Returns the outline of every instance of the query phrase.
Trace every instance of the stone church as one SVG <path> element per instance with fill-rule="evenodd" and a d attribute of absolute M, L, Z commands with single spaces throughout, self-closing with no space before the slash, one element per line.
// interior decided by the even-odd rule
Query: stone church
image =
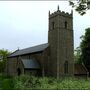
<path fill-rule="evenodd" d="M 53 12 L 55 13 L 50 13 L 50 10 L 49 13 L 49 19 L 48 17 L 49 22 L 48 39 L 48 43 L 36 46 L 23 49 L 19 50 L 17 50 L 11 54 L 8 58 L 7 67 L 7 74 L 10 75 L 15 75 L 26 74 L 44 76 L 51 76 L 58 77 L 67 75 L 72 76 L 74 75 L 74 56 L 73 35 L 73 12 L 70 13 L 70 14 L 59 10 L 59 6 L 58 5 L 57 11 Z"/>

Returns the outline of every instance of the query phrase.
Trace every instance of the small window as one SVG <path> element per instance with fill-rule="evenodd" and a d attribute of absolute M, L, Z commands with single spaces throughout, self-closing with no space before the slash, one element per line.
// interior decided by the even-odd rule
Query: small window
<path fill-rule="evenodd" d="M 65 20 L 65 28 L 67 28 L 67 22 Z"/>
<path fill-rule="evenodd" d="M 55 27 L 55 23 L 53 21 L 52 23 L 52 29 L 56 28 Z"/>
<path fill-rule="evenodd" d="M 68 61 L 65 61 L 64 66 L 64 73 L 67 74 L 68 74 Z"/>

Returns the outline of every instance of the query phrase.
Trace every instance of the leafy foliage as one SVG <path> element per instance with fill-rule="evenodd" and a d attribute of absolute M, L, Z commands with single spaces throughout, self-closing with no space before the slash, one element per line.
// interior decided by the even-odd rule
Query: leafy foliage
<path fill-rule="evenodd" d="M 80 37 L 81 39 L 80 47 L 77 47 L 74 54 L 74 58 L 77 64 L 78 63 L 84 63 L 88 70 L 88 66 L 90 67 L 90 32 L 90 28 L 87 28 L 85 31 L 85 35 L 83 35 Z M 90 69 L 89 67 L 89 71 Z"/>
<path fill-rule="evenodd" d="M 56 78 L 50 77 L 37 77 L 25 75 L 22 75 L 20 76 L 8 78 L 3 78 L 2 80 L 2 84 L 1 88 L 0 86 L 1 90 L 44 90 L 42 89 L 48 90 L 46 89 L 55 90 L 53 89 L 57 90 L 55 89 L 60 90 L 64 89 L 67 90 L 72 90 L 74 89 L 77 90 L 75 89 L 79 90 L 83 89 L 88 90 L 90 89 L 90 78 L 86 79 L 84 79 L 80 78 L 80 79 L 72 77 L 67 77 L 61 78 L 57 80 Z"/>
<path fill-rule="evenodd" d="M 71 0 L 69 0 L 70 5 L 74 8 L 75 8 L 75 9 L 80 15 L 84 15 L 88 9 L 89 11 L 90 9 L 90 0 L 78 0 L 75 2 Z"/>
<path fill-rule="evenodd" d="M 82 38 L 82 41 L 80 46 L 81 48 L 81 58 L 82 62 L 86 65 L 86 68 L 89 64 L 90 66 L 90 28 L 87 28 L 85 34 Z"/>
<path fill-rule="evenodd" d="M 12 90 L 13 86 L 14 88 L 14 83 L 13 79 L 4 79 L 2 82 L 2 90 Z"/>
<path fill-rule="evenodd" d="M 1 49 L 0 52 L 0 72 L 4 72 L 5 66 L 6 66 L 7 56 L 11 53 L 7 50 Z"/>
<path fill-rule="evenodd" d="M 80 60 L 81 53 L 81 49 L 82 48 L 78 47 L 74 50 L 74 59 L 75 63 L 80 63 L 78 64 L 82 63 L 81 58 Z"/>

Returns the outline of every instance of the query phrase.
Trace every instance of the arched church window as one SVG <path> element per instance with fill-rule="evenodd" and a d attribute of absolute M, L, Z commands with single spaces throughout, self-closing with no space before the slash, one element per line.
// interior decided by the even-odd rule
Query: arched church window
<path fill-rule="evenodd" d="M 67 30 L 67 21 L 65 21 L 65 27 Z"/>
<path fill-rule="evenodd" d="M 68 74 L 68 61 L 65 61 L 64 66 L 64 73 L 67 74 Z"/>

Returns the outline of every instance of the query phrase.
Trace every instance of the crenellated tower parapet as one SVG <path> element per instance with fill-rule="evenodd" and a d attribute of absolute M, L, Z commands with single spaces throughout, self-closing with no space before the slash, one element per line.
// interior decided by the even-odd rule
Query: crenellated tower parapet
<path fill-rule="evenodd" d="M 71 13 L 66 12 L 59 10 L 59 5 L 57 11 L 54 12 L 50 14 L 50 10 L 49 13 L 49 18 L 50 18 L 54 17 L 58 15 L 62 16 L 71 17 L 73 16 L 73 11 L 71 11 Z"/>

